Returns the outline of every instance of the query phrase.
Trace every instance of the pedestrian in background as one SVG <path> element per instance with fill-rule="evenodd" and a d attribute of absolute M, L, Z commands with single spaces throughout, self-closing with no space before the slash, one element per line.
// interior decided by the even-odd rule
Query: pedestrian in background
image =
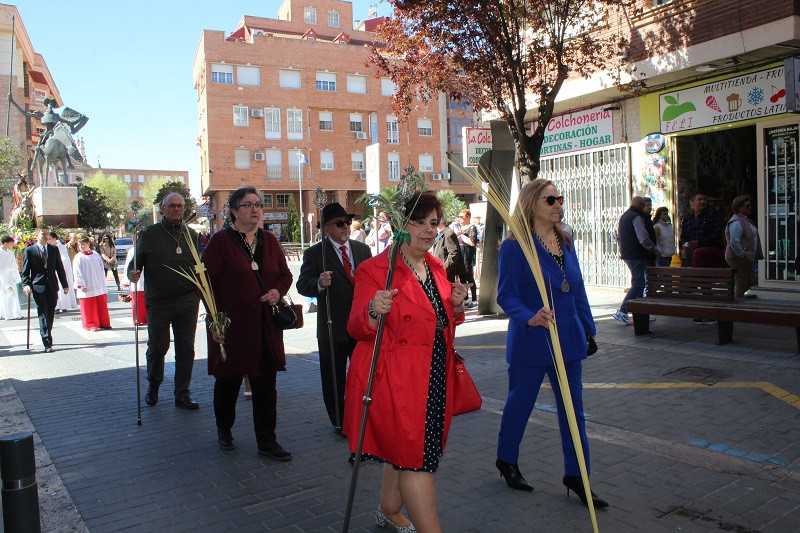
<path fill-rule="evenodd" d="M 477 289 L 474 274 L 474 269 L 476 261 L 477 231 L 476 227 L 471 222 L 471 213 L 469 209 L 462 209 L 458 216 L 458 229 L 456 232 L 465 266 L 465 274 L 461 281 L 467 284 L 471 293 L 471 301 L 465 305 L 465 309 L 473 309 L 477 307 Z"/>
<path fill-rule="evenodd" d="M 52 331 L 59 288 L 59 282 L 64 291 L 69 290 L 66 275 L 59 251 L 56 247 L 48 244 L 49 232 L 48 227 L 38 227 L 35 234 L 36 242 L 25 249 L 23 256 L 23 262 L 21 276 L 23 291 L 26 295 L 32 295 L 37 307 L 40 334 L 46 353 L 54 352 L 53 345 Z"/>
<path fill-rule="evenodd" d="M 58 248 L 65 271 L 68 283 L 67 292 L 59 292 L 56 308 L 56 312 L 59 313 L 64 311 L 73 310 L 79 307 L 74 282 L 74 275 L 72 266 L 73 262 L 69 255 L 69 249 L 60 241 L 59 236 L 55 231 L 51 231 L 50 236 L 49 243 Z"/>
<path fill-rule="evenodd" d="M 10 235 L 4 235 L 1 241 L 3 246 L 0 250 L 0 311 L 4 320 L 11 320 L 21 318 L 21 308 L 18 296 L 18 285 L 21 281 L 15 254 L 12 248 L 14 244 L 14 238 Z"/>
<path fill-rule="evenodd" d="M 116 256 L 116 248 L 114 240 L 110 234 L 105 234 L 102 239 L 98 247 L 104 266 L 104 274 L 109 270 L 112 272 L 118 291 L 120 290 L 120 281 L 117 269 L 118 263 Z"/>
<path fill-rule="evenodd" d="M 570 239 L 560 228 L 560 205 L 564 200 L 550 180 L 536 179 L 526 184 L 520 192 L 516 209 L 523 212 L 531 229 L 545 285 L 552 288 L 550 309 L 546 308 L 520 244 L 513 236 L 503 243 L 499 254 L 498 289 L 497 302 L 510 318 L 506 346 L 506 358 L 508 365 L 509 389 L 501 420 L 498 442 L 496 466 L 510 488 L 532 492 L 533 488 L 523 477 L 518 466 L 519 448 L 544 377 L 548 376 L 555 398 L 564 459 L 564 476 L 561 482 L 587 505 L 576 451 L 571 436 L 550 347 L 551 343 L 548 322 L 557 322 L 558 334 L 587 470 L 590 471 L 589 449 L 582 398 L 582 360 L 587 357 L 588 339 L 595 336 L 596 330 L 577 258 Z M 608 503 L 591 493 L 595 507 L 606 507 Z"/>
<path fill-rule="evenodd" d="M 752 211 L 752 200 L 750 196 L 741 195 L 734 198 L 732 205 L 733 215 L 728 222 L 725 229 L 725 234 L 727 245 L 725 252 L 725 258 L 730 267 L 736 269 L 734 276 L 735 280 L 735 298 L 743 297 L 745 292 L 758 282 L 756 271 L 757 261 L 764 258 L 756 226 L 752 222 L 750 218 Z"/>
<path fill-rule="evenodd" d="M 682 219 L 679 243 L 681 251 L 683 266 L 700 267 L 713 267 L 724 266 L 724 255 L 723 240 L 724 226 L 718 212 L 710 207 L 706 196 L 704 192 L 697 190 L 690 197 L 690 212 Z"/>
<path fill-rule="evenodd" d="M 362 228 L 362 223 L 358 220 L 353 220 L 351 224 L 350 231 L 351 229 L 350 239 L 361 243 L 365 243 L 366 234 Z"/>
<path fill-rule="evenodd" d="M 448 435 L 453 409 L 451 399 L 455 374 L 455 354 L 453 346 L 456 325 L 464 321 L 463 306 L 466 290 L 460 283 L 452 284 L 448 281 L 442 264 L 429 253 L 444 209 L 434 193 L 422 192 L 414 195 L 405 205 L 404 218 L 408 221 L 403 229 L 410 234 L 410 242 L 402 243 L 392 282 L 393 290 L 384 290 L 389 266 L 389 250 L 364 262 L 357 271 L 353 303 L 347 330 L 358 341 L 348 370 L 344 432 L 348 435 L 351 452 L 356 452 L 364 404 L 362 400 L 368 383 L 373 350 L 380 315 L 385 315 L 385 326 L 367 424 L 363 442 L 363 457 L 384 463 L 377 525 L 403 532 L 416 531 L 401 512 L 404 505 L 419 532 L 435 533 L 441 531 L 436 506 L 434 478 Z"/>
<path fill-rule="evenodd" d="M 104 263 L 99 254 L 90 249 L 91 238 L 84 237 L 79 240 L 80 252 L 73 263 L 73 272 L 78 299 L 80 303 L 81 321 L 84 329 L 95 332 L 101 329 L 111 329 L 110 318 L 108 310 L 106 278 Z"/>
<path fill-rule="evenodd" d="M 337 433 L 342 434 L 342 421 L 344 416 L 346 368 L 356 343 L 347 331 L 347 323 L 353 299 L 355 269 L 372 256 L 367 245 L 350 238 L 352 214 L 348 214 L 339 203 L 334 202 L 325 206 L 322 211 L 322 224 L 326 238 L 305 251 L 296 288 L 301 295 L 317 299 L 317 332 L 320 374 L 323 400 L 331 423 Z M 329 335 L 328 327 L 329 311 L 327 305 L 329 300 L 331 307 L 331 331 Z M 325 258 L 323 267 L 323 252 Z"/>
<path fill-rule="evenodd" d="M 669 215 L 669 211 L 667 207 L 662 206 L 657 209 L 653 218 L 653 225 L 656 236 L 656 246 L 660 251 L 655 260 L 655 265 L 661 267 L 669 267 L 676 250 L 674 229 Z"/>
<path fill-rule="evenodd" d="M 224 338 L 209 329 L 207 333 L 208 353 L 208 373 L 214 376 L 214 408 L 219 448 L 231 451 L 237 446 L 231 431 L 235 420 L 236 403 L 244 376 L 248 376 L 252 393 L 253 422 L 259 454 L 280 461 L 290 461 L 293 456 L 276 441 L 277 405 L 276 377 L 278 372 L 287 370 L 282 331 L 276 327 L 272 319 L 272 308 L 289 290 L 293 279 L 280 244 L 273 234 L 261 228 L 263 217 L 262 195 L 253 187 L 243 187 L 233 192 L 229 198 L 231 224 L 212 237 L 202 256 L 214 293 L 217 309 L 227 314 L 231 322 Z M 227 355 L 223 361 L 221 342 Z"/>
<path fill-rule="evenodd" d="M 191 398 L 190 385 L 195 354 L 194 344 L 200 298 L 194 285 L 174 271 L 193 272 L 195 263 L 188 246 L 197 246 L 197 233 L 183 225 L 185 201 L 181 194 L 172 192 L 165 195 L 160 206 L 163 217 L 161 221 L 149 226 L 141 232 L 137 245 L 135 260 L 128 263 L 126 269 L 130 282 L 139 282 L 142 271 L 147 274 L 144 284 L 147 314 L 148 340 L 146 356 L 147 364 L 148 391 L 144 397 L 148 406 L 155 406 L 158 401 L 159 389 L 164 377 L 164 360 L 170 345 L 170 326 L 174 337 L 175 353 L 174 394 L 176 407 L 188 410 L 198 409 L 200 405 Z M 187 242 L 187 232 L 193 243 Z"/>
<path fill-rule="evenodd" d="M 443 263 L 448 279 L 451 283 L 456 281 L 456 278 L 463 278 L 466 274 L 466 266 L 461 251 L 458 238 L 453 230 L 447 225 L 444 216 L 439 221 L 438 229 L 432 250 L 432 254 Z"/>

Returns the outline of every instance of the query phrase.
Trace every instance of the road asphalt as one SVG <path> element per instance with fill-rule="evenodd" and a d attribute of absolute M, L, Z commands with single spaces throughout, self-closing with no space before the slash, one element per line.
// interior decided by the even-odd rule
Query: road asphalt
<path fill-rule="evenodd" d="M 322 403 L 314 315 L 306 313 L 304 329 L 286 332 L 287 370 L 278 376 L 278 441 L 295 455 L 292 462 L 279 463 L 257 455 L 250 401 L 240 396 L 234 433 L 238 449 L 226 452 L 217 447 L 213 410 L 213 378 L 207 375 L 204 324 L 198 324 L 192 394 L 202 407 L 193 413 L 176 409 L 170 393 L 175 369 L 171 350 L 168 356 L 161 400 L 154 408 L 144 405 L 146 329 L 140 329 L 138 345 L 142 424 L 138 426 L 136 346 L 129 306 L 109 292 L 113 331 L 84 332 L 77 310 L 58 314 L 54 331 L 55 353 L 43 353 L 33 310 L 30 351 L 25 348 L 25 320 L 0 322 L 0 435 L 31 431 L 35 444 L 42 531 L 341 531 L 351 476 L 346 442 L 331 429 Z M 733 344 L 716 345 L 716 327 L 661 316 L 651 323 L 652 334 L 635 338 L 632 328 L 611 318 L 624 294 L 618 290 L 590 288 L 589 295 L 598 329 L 599 352 L 584 361 L 584 400 L 591 451 L 592 489 L 611 504 L 597 513 L 600 532 L 800 532 L 800 367 L 795 332 L 787 327 L 735 324 Z M 563 462 L 552 389 L 543 387 L 522 442 L 519 468 L 536 490 L 522 493 L 508 488 L 494 466 L 497 434 L 507 388 L 505 346 L 508 319 L 477 316 L 473 310 L 458 329 L 456 343 L 483 398 L 482 410 L 455 418 L 436 479 L 437 505 L 444 532 L 592 531 L 587 509 L 562 486 Z M 380 465 L 366 462 L 360 470 L 350 531 L 378 532 L 373 514 L 379 498 Z M 296 277 L 300 265 L 291 263 Z"/>

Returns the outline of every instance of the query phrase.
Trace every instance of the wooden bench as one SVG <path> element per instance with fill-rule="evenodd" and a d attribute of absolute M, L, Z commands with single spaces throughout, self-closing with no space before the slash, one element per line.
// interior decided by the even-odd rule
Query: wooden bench
<path fill-rule="evenodd" d="M 647 267 L 647 296 L 627 301 L 627 311 L 633 314 L 634 331 L 637 336 L 650 333 L 649 314 L 717 320 L 718 344 L 724 344 L 732 341 L 734 322 L 790 326 L 795 326 L 799 352 L 800 348 L 800 304 L 792 301 L 769 301 L 750 298 L 734 299 L 734 270 L 729 268 L 691 268 Z"/>
<path fill-rule="evenodd" d="M 285 255 L 287 259 L 296 258 L 296 260 L 301 260 L 303 251 L 302 245 L 299 243 L 283 242 L 281 246 Z"/>

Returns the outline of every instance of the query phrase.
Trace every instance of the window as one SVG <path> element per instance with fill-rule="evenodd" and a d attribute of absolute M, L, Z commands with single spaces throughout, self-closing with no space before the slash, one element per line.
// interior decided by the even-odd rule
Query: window
<path fill-rule="evenodd" d="M 138 175 L 138 182 L 140 183 L 144 183 L 145 181 L 145 176 L 143 175 Z"/>
<path fill-rule="evenodd" d="M 265 153 L 266 164 L 267 168 L 267 179 L 274 180 L 282 180 L 282 154 L 280 149 L 268 149 Z"/>
<path fill-rule="evenodd" d="M 281 127 L 280 108 L 267 108 L 264 110 L 265 134 L 266 139 L 279 139 L 281 136 Z"/>
<path fill-rule="evenodd" d="M 237 66 L 237 85 L 256 86 L 260 86 L 260 68 L 251 66 Z"/>
<path fill-rule="evenodd" d="M 33 89 L 32 94 L 32 102 L 43 106 L 44 99 L 47 98 L 47 94 L 45 91 L 37 89 Z"/>
<path fill-rule="evenodd" d="M 302 119 L 302 110 L 298 109 L 287 109 L 287 138 L 294 140 L 303 140 Z"/>
<path fill-rule="evenodd" d="M 243 148 L 239 148 L 234 150 L 235 159 L 234 168 L 239 169 L 250 169 L 250 150 Z"/>
<path fill-rule="evenodd" d="M 468 110 L 471 108 L 469 104 L 456 100 L 452 99 L 450 100 L 449 101 L 449 106 L 451 109 Z"/>
<path fill-rule="evenodd" d="M 387 144 L 399 144 L 399 132 L 397 118 L 393 115 L 389 115 L 386 120 L 387 128 Z"/>
<path fill-rule="evenodd" d="M 432 127 L 432 119 L 418 119 L 417 124 L 418 134 L 422 136 L 433 136 Z"/>
<path fill-rule="evenodd" d="M 126 196 L 129 198 L 133 197 L 132 196 L 132 192 L 131 190 L 127 190 L 126 192 Z"/>
<path fill-rule="evenodd" d="M 316 75 L 316 86 L 317 90 L 328 91 L 336 91 L 336 73 L 321 72 L 317 72 Z"/>
<path fill-rule="evenodd" d="M 367 80 L 366 76 L 360 75 L 351 75 L 347 74 L 347 92 L 351 93 L 362 94 L 366 94 Z"/>
<path fill-rule="evenodd" d="M 333 27 L 340 27 L 340 16 L 338 11 L 333 10 L 328 12 L 328 26 Z"/>
<path fill-rule="evenodd" d="M 317 24 L 317 18 L 316 9 L 312 7 L 304 7 L 304 23 L 309 24 Z"/>
<path fill-rule="evenodd" d="M 334 152 L 325 150 L 320 152 L 320 170 L 334 170 Z"/>
<path fill-rule="evenodd" d="M 396 87 L 394 83 L 388 78 L 381 78 L 381 94 L 384 96 L 393 96 L 396 92 Z"/>
<path fill-rule="evenodd" d="M 282 88 L 301 88 L 301 71 L 297 70 L 281 69 L 279 71 L 279 86 Z"/>
<path fill-rule="evenodd" d="M 131 181 L 131 175 L 125 175 L 124 177 L 124 181 L 128 183 L 132 182 Z"/>
<path fill-rule="evenodd" d="M 217 64 L 212 64 L 212 83 L 233 84 L 233 65 Z"/>
<path fill-rule="evenodd" d="M 238 106 L 233 106 L 233 126 L 248 126 L 249 122 L 249 118 L 248 113 L 249 109 L 245 106 L 240 106 L 236 105 Z"/>
<path fill-rule="evenodd" d="M 420 154 L 419 157 L 419 161 L 418 170 L 421 172 L 433 172 L 433 155 L 425 154 Z"/>
<path fill-rule="evenodd" d="M 291 195 L 289 194 L 282 194 L 278 193 L 280 194 L 276 194 L 276 208 L 288 208 L 289 204 L 289 199 Z"/>
<path fill-rule="evenodd" d="M 357 114 L 351 113 L 350 116 L 350 132 L 359 132 L 363 131 L 363 118 L 361 114 Z"/>
<path fill-rule="evenodd" d="M 138 197 L 142 198 L 144 195 L 144 191 L 141 189 L 139 189 L 138 192 Z"/>
<path fill-rule="evenodd" d="M 400 181 L 400 162 L 398 153 L 388 153 L 388 177 L 389 181 Z"/>
<path fill-rule="evenodd" d="M 270 192 L 269 194 L 264 194 L 263 197 L 262 201 L 264 205 L 264 208 L 270 209 L 273 208 L 273 196 Z"/>
<path fill-rule="evenodd" d="M 333 119 L 332 112 L 319 112 L 319 129 L 323 131 L 333 131 Z"/>
<path fill-rule="evenodd" d="M 351 169 L 357 171 L 364 171 L 364 152 L 351 152 Z"/>

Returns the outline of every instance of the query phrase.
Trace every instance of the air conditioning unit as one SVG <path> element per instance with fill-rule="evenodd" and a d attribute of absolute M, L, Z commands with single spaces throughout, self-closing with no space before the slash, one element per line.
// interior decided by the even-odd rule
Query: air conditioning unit
<path fill-rule="evenodd" d="M 265 159 L 265 155 L 263 152 L 259 151 L 258 151 L 254 153 L 254 161 L 264 161 Z"/>
<path fill-rule="evenodd" d="M 442 174 L 438 173 L 435 173 L 431 175 L 431 179 L 434 181 L 441 181 L 442 179 Z"/>
<path fill-rule="evenodd" d="M 442 176 L 443 179 L 449 181 L 451 180 L 450 173 L 443 173 Z"/>
<path fill-rule="evenodd" d="M 359 172 L 359 179 L 362 180 L 366 180 L 366 172 Z"/>
<path fill-rule="evenodd" d="M 258 118 L 263 118 L 264 114 L 264 110 L 259 108 L 255 108 L 251 110 L 251 117 Z"/>
<path fill-rule="evenodd" d="M 258 29 L 254 31 L 254 35 L 266 35 L 266 32 L 263 30 Z"/>
<path fill-rule="evenodd" d="M 359 131 L 360 132 L 355 132 L 355 136 L 357 140 L 367 140 L 368 136 L 367 137 L 367 132 Z"/>

